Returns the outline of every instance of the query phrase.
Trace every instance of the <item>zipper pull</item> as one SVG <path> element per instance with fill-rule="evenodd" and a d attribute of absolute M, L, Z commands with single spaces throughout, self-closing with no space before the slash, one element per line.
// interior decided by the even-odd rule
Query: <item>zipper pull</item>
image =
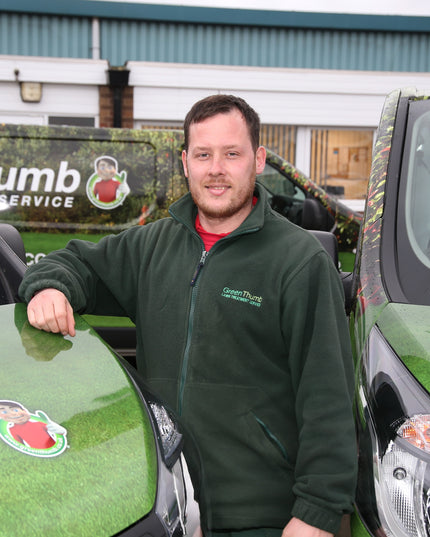
<path fill-rule="evenodd" d="M 202 253 L 199 263 L 193 276 L 190 284 L 193 288 L 196 282 L 200 272 L 204 265 L 209 252 L 208 252 L 204 250 Z"/>

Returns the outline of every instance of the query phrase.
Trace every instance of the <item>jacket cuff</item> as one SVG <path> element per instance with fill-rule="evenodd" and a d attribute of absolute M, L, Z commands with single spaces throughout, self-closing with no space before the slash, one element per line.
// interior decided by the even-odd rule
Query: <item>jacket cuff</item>
<path fill-rule="evenodd" d="M 59 283 L 52 284 L 52 282 L 45 280 L 38 280 L 38 281 L 30 283 L 26 285 L 22 283 L 18 291 L 19 295 L 24 301 L 24 302 L 29 303 L 30 301 L 37 292 L 47 288 L 55 288 L 63 293 L 70 303 L 71 298 L 70 293 L 66 286 Z"/>
<path fill-rule="evenodd" d="M 340 512 L 331 511 L 326 508 L 313 504 L 302 498 L 297 498 L 292 510 L 292 517 L 297 518 L 310 525 L 322 530 L 332 533 L 338 532 L 342 517 L 344 513 Z"/>

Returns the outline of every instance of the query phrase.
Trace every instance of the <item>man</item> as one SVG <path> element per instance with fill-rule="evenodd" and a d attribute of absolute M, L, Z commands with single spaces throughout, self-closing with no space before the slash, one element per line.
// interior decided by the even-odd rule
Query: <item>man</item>
<path fill-rule="evenodd" d="M 254 181 L 265 165 L 265 149 L 259 146 L 259 117 L 245 101 L 234 96 L 216 95 L 195 103 L 184 121 L 185 147 L 182 159 L 191 192 L 170 207 L 171 217 L 103 240 L 97 245 L 73 240 L 65 250 L 48 256 L 28 270 L 20 291 L 27 301 L 29 322 L 40 329 L 74 335 L 73 311 L 130 315 L 137 325 L 137 365 L 151 388 L 175 410 L 194 439 L 201 456 L 201 486 L 195 481 L 205 535 L 243 536 L 326 537 L 336 532 L 343 514 L 351 510 L 355 479 L 355 445 L 351 403 L 352 367 L 340 280 L 331 260 L 314 238 L 271 210 L 264 189 Z M 191 457 L 190 466 L 195 478 L 198 462 Z"/>

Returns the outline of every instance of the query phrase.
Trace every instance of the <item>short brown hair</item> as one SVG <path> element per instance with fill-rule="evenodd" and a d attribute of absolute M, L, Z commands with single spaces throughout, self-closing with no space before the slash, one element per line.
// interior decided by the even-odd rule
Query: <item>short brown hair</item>
<path fill-rule="evenodd" d="M 216 94 L 203 99 L 194 104 L 188 113 L 185 119 L 184 124 L 185 150 L 188 150 L 189 142 L 189 134 L 190 126 L 195 123 L 199 123 L 209 118 L 221 113 L 227 114 L 236 108 L 240 111 L 247 125 L 253 149 L 255 152 L 259 146 L 260 128 L 260 120 L 258 115 L 252 107 L 242 98 L 232 95 Z"/>

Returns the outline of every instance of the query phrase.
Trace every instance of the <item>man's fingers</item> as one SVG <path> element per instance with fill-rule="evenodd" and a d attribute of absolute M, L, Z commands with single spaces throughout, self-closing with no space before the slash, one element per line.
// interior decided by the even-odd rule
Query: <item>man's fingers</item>
<path fill-rule="evenodd" d="M 52 304 L 46 304 L 43 308 L 43 312 L 46 325 L 49 331 L 56 333 L 61 333 L 64 335 L 68 334 L 68 317 L 67 306 L 65 302 L 57 302 Z"/>
<path fill-rule="evenodd" d="M 72 336 L 75 336 L 75 322 L 73 312 L 73 310 L 70 304 L 66 298 L 67 306 L 67 333 Z"/>
<path fill-rule="evenodd" d="M 75 334 L 75 325 L 72 307 L 63 293 L 55 289 L 45 289 L 36 294 L 29 303 L 27 309 L 29 322 L 33 326 L 39 329 L 50 332 L 74 336 Z"/>

